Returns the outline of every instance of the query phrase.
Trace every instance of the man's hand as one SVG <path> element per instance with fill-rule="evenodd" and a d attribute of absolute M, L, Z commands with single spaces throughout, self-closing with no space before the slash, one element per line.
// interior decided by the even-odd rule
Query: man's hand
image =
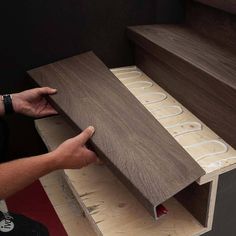
<path fill-rule="evenodd" d="M 98 159 L 95 153 L 87 148 L 85 145 L 86 143 L 93 134 L 95 130 L 94 127 L 90 126 L 77 136 L 73 138 L 69 139 L 60 145 L 57 149 L 52 152 L 53 158 L 55 158 L 56 168 L 59 169 L 78 169 L 98 161 Z"/>
<path fill-rule="evenodd" d="M 93 135 L 94 131 L 94 127 L 89 127 L 83 131 L 80 135 L 66 141 L 62 144 L 55 150 L 49 153 L 45 154 L 35 157 L 31 157 L 23 158 L 9 162 L 4 163 L 0 165 L 0 199 L 4 199 L 24 188 L 39 178 L 55 170 L 71 168 L 72 169 L 77 168 L 81 168 L 89 164 L 97 161 L 97 157 L 95 153 L 87 149 L 85 145 L 88 139 Z"/>
<path fill-rule="evenodd" d="M 46 98 L 46 96 L 56 94 L 57 90 L 52 88 L 46 87 L 42 87 L 44 88 L 37 88 L 29 90 L 24 91 L 20 93 L 12 94 L 13 100 L 12 99 L 13 104 L 14 112 L 29 116 L 33 117 L 38 118 L 46 116 L 58 114 L 56 110 L 49 104 Z"/>

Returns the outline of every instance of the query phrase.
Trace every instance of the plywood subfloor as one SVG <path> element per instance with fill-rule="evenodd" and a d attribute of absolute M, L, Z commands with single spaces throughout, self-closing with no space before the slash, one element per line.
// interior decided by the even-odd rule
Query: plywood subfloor
<path fill-rule="evenodd" d="M 200 182 L 205 182 L 215 176 L 236 168 L 236 150 L 228 144 L 192 113 L 167 92 L 135 66 L 131 67 L 126 67 L 114 69 L 112 71 L 117 77 L 129 90 L 162 125 L 191 156 L 207 173 L 200 180 Z"/>
<path fill-rule="evenodd" d="M 84 217 L 83 212 L 78 204 L 78 203 L 65 181 L 62 171 L 55 171 L 41 178 L 40 180 L 55 210 L 65 229 L 68 235 L 69 236 L 94 236 L 96 235 L 89 223 L 87 219 Z"/>
<path fill-rule="evenodd" d="M 110 236 L 123 234 L 133 236 L 158 235 L 162 236 L 166 235 L 177 236 L 181 236 L 198 235 L 206 230 L 183 206 L 173 198 L 163 204 L 168 208 L 169 213 L 157 222 L 154 220 L 146 210 L 129 191 L 113 174 L 106 166 L 96 165 L 91 165 L 80 170 L 64 170 L 65 178 L 79 203 L 83 209 L 95 232 L 99 235 L 105 235 Z M 50 150 L 54 149 L 63 141 L 70 137 L 74 136 L 74 130 L 62 117 L 58 116 L 37 120 L 36 125 L 39 133 Z"/>

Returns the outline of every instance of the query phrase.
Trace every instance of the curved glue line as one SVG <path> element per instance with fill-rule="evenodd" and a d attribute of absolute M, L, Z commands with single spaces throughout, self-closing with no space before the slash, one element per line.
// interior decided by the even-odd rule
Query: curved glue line
<path fill-rule="evenodd" d="M 150 110 L 150 111 L 158 120 L 167 118 L 172 117 L 179 115 L 183 113 L 183 109 L 179 106 L 163 106 L 163 107 L 156 109 Z M 161 110 L 165 109 L 167 108 L 175 108 L 177 111 L 175 113 L 167 115 L 163 115 L 158 117 L 158 115 L 154 113 Z"/>
<path fill-rule="evenodd" d="M 136 71 L 137 69 L 137 67 L 135 66 L 129 66 L 131 67 L 126 67 L 116 68 L 110 69 L 111 71 L 115 73 L 116 72 L 120 73 L 119 72 L 119 71 L 124 72 L 122 71 L 128 70 L 129 71 L 133 70 Z"/>
<path fill-rule="evenodd" d="M 135 74 L 137 75 L 121 78 L 119 78 L 120 81 L 124 81 L 130 79 L 136 79 L 142 77 L 143 73 L 139 71 L 130 71 L 126 72 L 122 72 L 116 73 L 116 77 L 117 75 L 118 77 L 122 75 L 133 74 L 137 73 Z"/>
<path fill-rule="evenodd" d="M 166 98 L 167 100 L 167 95 L 163 93 L 159 92 L 152 92 L 144 94 L 136 97 L 139 99 L 140 99 L 143 105 L 147 105 L 160 102 L 165 100 Z M 150 99 L 147 99 L 145 100 L 145 97 L 149 96 L 150 95 L 159 95 L 163 96 L 159 99 L 152 99 L 154 100 Z M 143 97 L 145 101 L 143 103 L 142 99 Z M 151 101 L 146 101 L 149 100 Z"/>
<path fill-rule="evenodd" d="M 145 89 L 149 88 L 153 86 L 153 83 L 148 81 L 138 81 L 134 82 L 131 82 L 124 85 L 129 89 L 134 89 L 132 90 L 141 89 Z M 128 86 L 135 85 L 136 84 L 145 84 L 148 86 L 136 87 L 130 87 Z"/>
<path fill-rule="evenodd" d="M 189 126 L 193 125 L 192 129 L 188 130 L 183 130 L 183 131 L 176 134 L 173 134 L 174 138 L 175 137 L 182 135 L 187 134 L 198 131 L 201 131 L 203 126 L 202 125 L 201 123 L 197 122 L 182 122 L 184 123 L 180 123 L 173 125 L 169 126 L 165 126 L 166 129 L 169 129 L 179 127 L 186 125 L 191 125 Z"/>
<path fill-rule="evenodd" d="M 216 155 L 218 155 L 226 153 L 228 150 L 228 146 L 224 143 L 218 140 L 207 140 L 205 141 L 189 145 L 183 146 L 183 147 L 187 149 L 192 148 L 198 147 L 203 145 L 206 144 L 212 143 L 216 143 L 222 146 L 223 148 L 223 150 L 221 151 L 208 153 L 201 155 L 196 158 L 197 161 L 204 159 L 204 158 Z"/>
<path fill-rule="evenodd" d="M 204 165 L 200 165 L 204 168 L 212 169 L 216 169 L 220 168 L 227 163 L 227 161 L 231 160 L 235 160 L 236 162 L 236 157 L 230 157 L 220 160 L 218 160 L 209 164 Z M 233 162 L 232 164 L 234 164 Z"/>

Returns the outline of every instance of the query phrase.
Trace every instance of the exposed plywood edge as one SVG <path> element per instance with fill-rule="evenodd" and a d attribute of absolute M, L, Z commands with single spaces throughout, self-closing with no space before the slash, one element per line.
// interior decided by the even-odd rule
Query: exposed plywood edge
<path fill-rule="evenodd" d="M 236 164 L 234 164 L 236 163 L 232 164 L 228 166 L 222 167 L 221 169 L 213 171 L 213 172 L 208 173 L 208 174 L 203 176 L 198 180 L 197 181 L 200 185 L 204 184 L 208 182 L 210 182 L 216 178 L 220 175 L 230 171 L 236 169 Z"/>
<path fill-rule="evenodd" d="M 55 171 L 39 179 L 52 204 L 67 233 L 70 236 L 92 236 L 96 235 L 90 225 L 89 221 L 84 217 L 82 213 L 81 208 L 78 204 L 77 200 L 76 200 L 68 186 L 65 182 L 64 175 L 61 171 Z"/>
<path fill-rule="evenodd" d="M 92 165 L 80 170 L 65 170 L 66 179 L 75 195 L 76 198 L 85 212 L 91 224 L 98 235 L 120 235 L 121 231 L 125 235 L 143 236 L 147 234 L 151 236 L 171 234 L 173 236 L 179 236 L 200 235 L 207 230 L 179 203 L 173 198 L 163 204 L 169 209 L 168 215 L 155 222 L 149 214 L 130 192 L 127 188 L 123 186 L 120 182 L 110 171 L 106 166 L 100 166 Z M 39 133 L 51 151 L 66 139 L 74 135 L 74 131 L 62 117 L 58 116 L 43 119 L 35 121 Z"/>
<path fill-rule="evenodd" d="M 85 215 L 88 220 L 89 220 L 90 224 L 95 232 L 98 234 L 96 235 L 102 235 L 101 230 L 100 232 L 98 225 L 97 227 L 97 222 L 95 222 L 91 214 L 92 214 L 91 210 L 90 210 L 91 208 L 86 207 L 86 206 L 83 201 L 76 188 L 72 181 L 70 179 L 70 174 L 67 174 L 67 171 L 64 171 L 64 176 L 66 181 L 73 193 L 79 204 L 84 212 Z"/>
<path fill-rule="evenodd" d="M 219 176 L 215 177 L 211 183 L 209 200 L 208 207 L 208 211 L 207 216 L 208 214 L 207 218 L 208 218 L 207 224 L 209 232 L 212 228 L 214 216 L 215 207 L 217 192 L 218 185 L 218 181 L 219 177 L 217 177 Z"/>

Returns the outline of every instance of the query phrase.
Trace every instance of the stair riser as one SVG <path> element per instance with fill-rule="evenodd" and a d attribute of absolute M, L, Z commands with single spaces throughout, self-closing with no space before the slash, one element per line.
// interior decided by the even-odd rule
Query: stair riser
<path fill-rule="evenodd" d="M 189 81 L 197 86 L 201 89 L 207 91 L 208 96 L 213 96 L 215 97 L 226 105 L 230 107 L 236 112 L 236 89 L 229 86 L 214 78 L 214 76 L 207 73 L 207 68 L 198 68 L 181 58 L 169 52 L 148 40 L 145 39 L 136 34 L 129 31 L 129 38 L 134 40 L 138 47 L 143 48 L 149 53 L 163 62 L 167 64 L 185 77 L 184 80 Z M 195 53 L 202 53 L 197 48 Z M 229 75 L 225 73 L 225 77 Z"/>
<path fill-rule="evenodd" d="M 197 1 L 210 6 L 232 13 L 232 14 L 236 14 L 236 5 L 235 0 L 223 0 L 225 1 L 219 0 L 213 0 L 215 1 L 209 0 L 195 0 Z"/>
<path fill-rule="evenodd" d="M 230 106 L 236 107 L 236 93 L 232 94 L 233 90 L 230 94 L 223 89 L 220 90 L 220 84 L 217 89 L 210 87 L 214 84 L 207 84 L 199 83 L 199 76 L 195 73 L 186 72 L 188 67 L 187 64 L 183 69 L 182 73 L 176 69 L 176 64 L 171 64 L 171 59 L 164 58 L 165 62 L 158 59 L 141 48 L 137 46 L 136 47 L 135 51 L 136 65 L 177 99 L 200 119 L 216 132 L 221 137 L 234 147 L 236 147 L 236 141 L 235 137 L 236 131 L 236 111 Z M 230 100 L 226 101 L 226 96 Z M 174 69 L 171 65 L 175 65 Z M 159 54 L 156 54 L 162 59 Z M 200 78 L 204 78 L 201 75 Z"/>
<path fill-rule="evenodd" d="M 186 8 L 186 23 L 193 28 L 193 29 L 209 38 L 210 38 L 226 46 L 226 45 L 232 49 L 236 51 L 236 44 L 235 46 L 236 36 L 236 16 L 220 10 L 198 3 L 197 2 L 187 1 Z"/>

